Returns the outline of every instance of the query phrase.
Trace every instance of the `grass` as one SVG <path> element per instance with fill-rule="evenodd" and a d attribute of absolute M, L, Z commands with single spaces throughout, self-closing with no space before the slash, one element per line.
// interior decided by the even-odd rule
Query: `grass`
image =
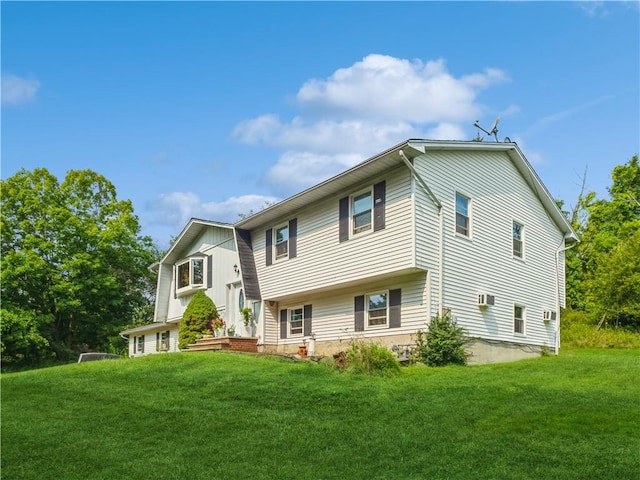
<path fill-rule="evenodd" d="M 167 354 L 135 359 L 86 363 L 2 375 L 2 479 L 117 479 L 121 478 L 192 479 L 343 479 L 618 479 L 635 478 L 640 470 L 640 350 L 605 350 L 569 350 L 558 356 L 497 365 L 432 368 L 413 365 L 394 377 L 339 374 L 315 363 L 294 363 L 274 358 L 222 353 Z"/>
<path fill-rule="evenodd" d="M 623 328 L 611 327 L 602 328 L 598 329 L 596 325 L 580 323 L 574 323 L 562 328 L 562 344 L 566 346 L 581 348 L 640 348 L 640 333 Z"/>

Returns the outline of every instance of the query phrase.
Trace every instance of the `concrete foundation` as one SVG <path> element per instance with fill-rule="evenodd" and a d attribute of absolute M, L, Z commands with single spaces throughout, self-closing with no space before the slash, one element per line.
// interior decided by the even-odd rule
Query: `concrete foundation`
<path fill-rule="evenodd" d="M 542 350 L 541 346 L 475 339 L 467 345 L 467 350 L 470 354 L 469 361 L 470 365 L 502 363 L 516 361 L 529 358 L 535 358 L 541 356 Z M 379 344 L 391 348 L 396 345 L 402 351 L 404 346 L 415 346 L 415 338 L 411 335 L 407 334 L 383 337 L 355 339 Z M 345 339 L 338 341 L 324 341 L 316 340 L 315 351 L 315 356 L 330 356 L 341 351 L 348 349 L 352 341 L 351 339 Z M 303 338 L 296 344 L 264 345 L 258 347 L 258 351 L 264 353 L 297 355 L 299 346 L 303 345 Z M 548 348 L 549 353 L 554 353 L 553 348 Z"/>

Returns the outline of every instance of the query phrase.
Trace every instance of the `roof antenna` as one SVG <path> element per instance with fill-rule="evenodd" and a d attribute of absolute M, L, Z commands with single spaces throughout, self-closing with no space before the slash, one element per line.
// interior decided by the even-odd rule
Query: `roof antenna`
<path fill-rule="evenodd" d="M 493 135 L 497 143 L 499 141 L 497 135 L 498 131 L 497 126 L 501 117 L 497 116 L 490 130 L 488 131 L 483 128 L 479 125 L 478 120 L 473 124 L 475 127 L 481 130 L 488 135 Z M 479 138 L 479 133 L 478 136 Z"/>

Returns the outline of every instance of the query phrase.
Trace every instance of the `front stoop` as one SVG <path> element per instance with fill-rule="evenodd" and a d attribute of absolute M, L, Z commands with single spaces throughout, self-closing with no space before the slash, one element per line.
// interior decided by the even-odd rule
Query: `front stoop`
<path fill-rule="evenodd" d="M 194 343 L 189 345 L 187 349 L 189 351 L 208 351 L 212 350 L 235 351 L 257 353 L 257 337 L 218 337 L 216 338 L 209 338 L 199 339 Z"/>

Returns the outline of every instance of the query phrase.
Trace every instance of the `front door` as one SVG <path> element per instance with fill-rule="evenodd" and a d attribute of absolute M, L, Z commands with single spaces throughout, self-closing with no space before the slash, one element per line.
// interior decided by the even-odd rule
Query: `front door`
<path fill-rule="evenodd" d="M 228 285 L 228 292 L 226 312 L 226 316 L 227 328 L 234 324 L 236 332 L 240 332 L 243 326 L 242 317 L 239 310 L 243 307 L 240 303 L 244 303 L 244 293 L 241 287 L 241 282 L 236 282 Z"/>

